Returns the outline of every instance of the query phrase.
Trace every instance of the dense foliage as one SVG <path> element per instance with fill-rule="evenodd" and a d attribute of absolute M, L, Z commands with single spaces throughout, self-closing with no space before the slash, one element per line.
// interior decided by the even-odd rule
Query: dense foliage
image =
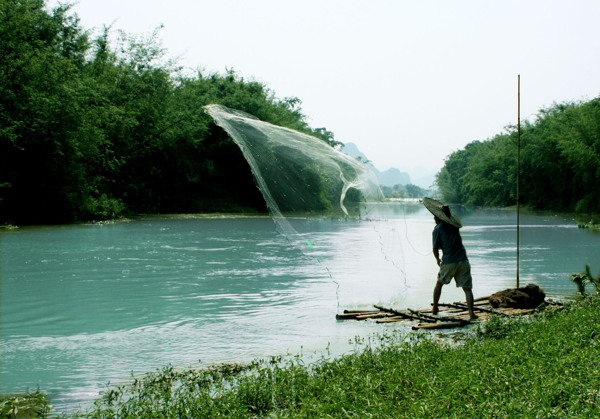
<path fill-rule="evenodd" d="M 0 176 L 0 223 L 48 223 L 109 218 L 125 212 L 144 212 L 261 211 L 267 209 L 253 181 L 250 170 L 240 151 L 221 129 L 216 127 L 202 109 L 205 104 L 217 103 L 250 113 L 263 120 L 314 135 L 334 146 L 333 134 L 324 128 L 312 129 L 306 122 L 297 98 L 278 99 L 263 83 L 244 80 L 231 70 L 223 74 L 205 74 L 201 71 L 189 76 L 166 57 L 154 33 L 146 39 L 122 34 L 116 46 L 110 45 L 110 30 L 106 27 L 100 36 L 94 37 L 80 26 L 77 18 L 64 5 L 48 12 L 42 0 L 0 0 Z"/>
<path fill-rule="evenodd" d="M 392 187 L 388 186 L 381 186 L 382 191 L 386 197 L 391 198 L 422 198 L 428 195 L 429 191 L 416 185 L 412 184 L 400 185 L 402 184 L 397 184 Z"/>
<path fill-rule="evenodd" d="M 172 367 L 133 381 L 132 385 L 110 389 L 85 416 L 94 418 L 135 417 L 357 417 L 407 418 L 424 417 L 597 417 L 600 413 L 599 369 L 596 361 L 600 355 L 600 305 L 597 299 L 589 299 L 560 311 L 549 308 L 530 318 L 511 318 L 493 317 L 485 322 L 476 334 L 466 335 L 462 344 L 458 345 L 416 334 L 381 337 L 381 345 L 370 345 L 361 352 L 306 365 L 299 361 L 282 362 L 278 360 L 258 362 L 248 366 L 225 365 L 204 370 L 174 371 Z"/>
<path fill-rule="evenodd" d="M 600 97 L 587 102 L 556 104 L 550 108 L 541 110 L 533 123 L 527 122 L 522 126 L 521 137 L 520 202 L 533 208 L 592 213 L 600 213 L 600 195 L 598 187 L 600 183 Z M 483 142 L 475 141 L 448 156 L 442 169 L 437 176 L 437 183 L 445 201 L 472 205 L 501 206 L 515 205 L 516 201 L 517 151 L 517 127 L 511 127 L 508 132 Z"/>

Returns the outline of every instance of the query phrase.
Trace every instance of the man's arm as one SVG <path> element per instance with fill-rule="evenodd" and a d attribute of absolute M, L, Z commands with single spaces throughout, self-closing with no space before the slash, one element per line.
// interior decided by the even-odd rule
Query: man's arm
<path fill-rule="evenodd" d="M 439 256 L 439 249 L 435 248 L 433 250 L 433 254 L 436 260 L 438 266 L 441 266 L 441 260 Z"/>

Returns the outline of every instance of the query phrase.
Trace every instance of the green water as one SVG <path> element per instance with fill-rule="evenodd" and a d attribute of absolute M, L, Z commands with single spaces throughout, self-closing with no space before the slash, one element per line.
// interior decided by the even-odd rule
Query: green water
<path fill-rule="evenodd" d="M 290 220 L 300 235 L 311 243 L 304 248 L 293 247 L 288 239 L 277 232 L 271 218 L 247 218 L 165 217 L 110 224 L 23 228 L 1 232 L 0 301 L 1 374 L 0 391 L 7 392 L 39 389 L 48 392 L 57 411 L 70 411 L 94 399 L 109 383 L 123 383 L 133 374 L 139 374 L 172 364 L 180 367 L 244 361 L 274 355 L 318 353 L 328 347 L 333 354 L 352 350 L 358 345 L 354 337 L 405 326 L 386 326 L 368 322 L 337 322 L 334 314 L 345 308 L 382 304 L 399 308 L 419 308 L 429 305 L 437 268 L 430 249 L 432 218 L 421 206 L 397 204 L 375 221 L 343 221 L 299 218 Z M 600 234 L 578 229 L 573 221 L 559 217 L 521 215 L 521 284 L 538 283 L 552 298 L 572 298 L 576 289 L 567 276 L 589 264 L 596 274 L 600 269 Z M 473 268 L 475 297 L 514 286 L 516 246 L 515 213 L 506 211 L 472 211 L 462 214 L 462 235 Z M 452 285 L 443 288 L 442 301 L 463 300 L 463 292 Z"/>

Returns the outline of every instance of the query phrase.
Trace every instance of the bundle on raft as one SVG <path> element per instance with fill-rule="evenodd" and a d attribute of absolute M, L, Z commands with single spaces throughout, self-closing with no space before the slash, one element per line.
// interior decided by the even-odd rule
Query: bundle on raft
<path fill-rule="evenodd" d="M 545 293 L 537 285 L 529 284 L 524 287 L 507 289 L 495 293 L 489 297 L 490 304 L 495 308 L 501 307 L 516 308 L 521 308 L 528 309 L 537 307 L 545 301 Z"/>
<path fill-rule="evenodd" d="M 501 291 L 492 295 L 475 299 L 474 310 L 479 319 L 471 320 L 466 302 L 444 303 L 438 304 L 439 310 L 437 315 L 433 315 L 431 308 L 415 310 L 411 309 L 400 310 L 374 305 L 374 309 L 358 310 L 346 310 L 342 313 L 335 316 L 337 320 L 363 320 L 372 319 L 379 323 L 392 323 L 403 322 L 412 324 L 412 329 L 440 329 L 462 327 L 494 315 L 507 316 L 532 314 L 539 306 L 548 305 L 562 307 L 561 303 L 546 299 L 543 291 L 534 285 L 528 285 L 527 287 Z"/>

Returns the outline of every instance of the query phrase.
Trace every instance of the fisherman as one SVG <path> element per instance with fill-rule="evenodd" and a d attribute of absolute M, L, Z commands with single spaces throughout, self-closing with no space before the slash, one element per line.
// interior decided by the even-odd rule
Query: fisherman
<path fill-rule="evenodd" d="M 433 302 L 432 315 L 438 315 L 438 305 L 443 285 L 448 284 L 454 279 L 457 287 L 462 287 L 465 294 L 469 312 L 471 319 L 477 319 L 473 309 L 472 281 L 470 264 L 462 240 L 459 230 L 462 226 L 460 219 L 450 210 L 449 206 L 430 198 L 423 198 L 423 204 L 433 214 L 436 225 L 433 230 L 433 254 L 440 269 L 437 278 L 433 294 Z M 442 249 L 442 259 L 438 253 Z"/>

